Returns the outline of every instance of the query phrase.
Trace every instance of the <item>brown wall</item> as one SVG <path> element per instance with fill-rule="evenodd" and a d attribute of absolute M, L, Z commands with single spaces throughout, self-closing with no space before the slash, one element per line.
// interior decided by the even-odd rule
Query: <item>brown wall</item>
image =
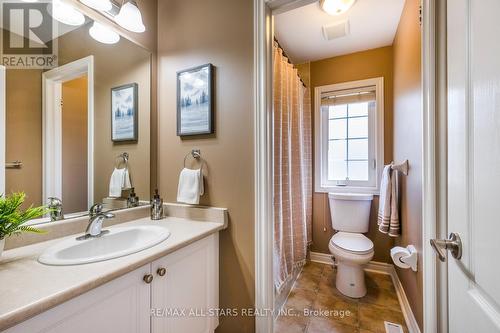
<path fill-rule="evenodd" d="M 151 70 L 151 56 L 149 52 L 123 38 L 117 44 L 109 45 L 95 42 L 89 35 L 86 28 L 75 30 L 59 38 L 60 65 L 91 55 L 94 55 L 94 138 L 95 142 L 94 151 L 94 202 L 100 202 L 109 194 L 109 180 L 116 163 L 116 157 L 123 152 L 128 152 L 130 156 L 130 170 L 133 184 L 136 192 L 141 200 L 149 200 L 150 194 L 150 156 Z M 137 142 L 112 143 L 111 138 L 111 88 L 134 82 L 138 84 L 138 106 L 139 138 Z"/>
<path fill-rule="evenodd" d="M 398 243 L 403 246 L 414 244 L 419 254 L 419 259 L 421 263 L 422 243 L 422 143 L 422 119 L 423 115 L 422 106 L 421 67 L 421 30 L 419 24 L 418 10 L 420 4 L 420 0 L 407 0 L 401 18 L 393 45 L 394 55 L 394 158 L 401 161 L 405 159 L 409 160 L 410 166 L 409 175 L 401 178 L 401 219 L 402 237 L 398 238 Z M 418 323 L 422 328 L 423 316 L 422 269 L 416 273 L 410 270 L 396 269 Z"/>
<path fill-rule="evenodd" d="M 386 164 L 392 160 L 392 156 L 393 88 L 393 50 L 391 46 L 379 48 L 317 61 L 310 63 L 310 73 L 314 108 L 314 87 L 384 76 L 384 160 Z M 327 193 L 313 193 L 313 243 L 310 251 L 325 253 L 329 253 L 328 244 L 333 234 Z M 390 262 L 390 249 L 393 245 L 393 239 L 379 232 L 377 228 L 378 197 L 375 197 L 372 205 L 370 221 L 370 229 L 367 235 L 374 243 L 375 255 L 373 260 L 385 262 Z"/>
<path fill-rule="evenodd" d="M 58 40 L 59 66 L 90 55 L 94 55 L 94 75 L 95 155 L 95 186 L 94 197 L 96 202 L 107 196 L 109 179 L 115 164 L 115 157 L 124 150 L 130 153 L 130 166 L 134 184 L 140 199 L 150 200 L 150 178 L 151 115 L 151 89 L 152 85 L 151 72 L 151 53 L 123 38 L 117 44 L 107 45 L 99 43 L 90 38 L 88 34 L 88 27 L 84 26 L 64 35 Z M 6 76 L 7 144 L 6 161 L 20 160 L 24 163 L 22 169 L 8 169 L 6 173 L 6 193 L 13 191 L 26 191 L 28 204 L 40 205 L 42 200 L 42 111 L 41 70 L 8 69 Z M 139 139 L 137 143 L 127 143 L 113 144 L 111 140 L 110 88 L 132 82 L 139 83 Z M 63 203 L 65 212 L 75 212 L 70 207 L 74 205 L 66 199 Z M 77 196 L 87 196 L 85 185 Z"/>
<path fill-rule="evenodd" d="M 159 138 L 158 175 L 161 194 L 166 201 L 176 201 L 178 177 L 182 167 L 184 156 L 194 147 L 199 148 L 209 168 L 205 179 L 206 193 L 201 200 L 201 204 L 229 208 L 229 228 L 220 233 L 220 308 L 245 308 L 254 306 L 254 156 L 253 137 L 254 133 L 253 116 L 253 0 L 171 0 L 158 2 L 158 55 L 159 77 Z M 216 134 L 182 139 L 176 136 L 176 71 L 211 62 L 215 67 L 215 122 Z M 254 332 L 254 317 L 222 317 L 217 332 Z"/>
<path fill-rule="evenodd" d="M 88 198 L 87 183 L 87 171 L 88 167 L 87 148 L 88 137 L 87 110 L 87 83 L 88 85 L 87 76 L 85 76 L 62 83 L 62 183 L 62 198 L 65 212 L 82 212 L 88 210 L 87 203 Z"/>

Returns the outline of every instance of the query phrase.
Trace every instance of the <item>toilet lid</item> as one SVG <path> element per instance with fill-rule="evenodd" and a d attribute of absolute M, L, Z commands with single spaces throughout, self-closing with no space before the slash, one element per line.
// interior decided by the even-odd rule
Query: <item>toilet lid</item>
<path fill-rule="evenodd" d="M 331 242 L 336 246 L 347 251 L 362 254 L 371 252 L 373 249 L 373 242 L 364 235 L 359 233 L 338 232 L 332 237 Z"/>

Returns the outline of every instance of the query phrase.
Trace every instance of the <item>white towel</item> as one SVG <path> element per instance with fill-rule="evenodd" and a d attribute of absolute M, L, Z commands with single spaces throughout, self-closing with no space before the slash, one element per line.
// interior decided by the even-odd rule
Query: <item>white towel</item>
<path fill-rule="evenodd" d="M 383 170 L 382 174 L 382 178 L 380 186 L 380 191 L 378 215 L 378 224 L 380 232 L 388 234 L 392 237 L 397 237 L 400 233 L 400 228 L 398 212 L 397 181 L 397 170 L 392 170 L 391 165 L 386 165 Z"/>
<path fill-rule="evenodd" d="M 180 173 L 178 189 L 177 200 L 179 202 L 190 204 L 199 204 L 199 199 L 204 193 L 203 174 L 201 169 L 194 170 L 185 168 Z"/>
<path fill-rule="evenodd" d="M 131 187 L 130 175 L 127 168 L 123 168 L 119 169 L 115 168 L 112 174 L 110 179 L 109 190 L 109 197 L 113 197 L 116 198 L 121 197 L 122 190 L 130 189 Z"/>

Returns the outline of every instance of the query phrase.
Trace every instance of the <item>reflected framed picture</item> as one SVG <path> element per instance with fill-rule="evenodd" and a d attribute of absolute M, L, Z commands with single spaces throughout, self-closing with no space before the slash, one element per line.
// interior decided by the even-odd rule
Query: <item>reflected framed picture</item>
<path fill-rule="evenodd" d="M 211 63 L 177 72 L 177 136 L 189 136 L 215 133 L 213 124 L 214 118 L 213 105 L 214 87 L 213 72 L 214 68 Z"/>
<path fill-rule="evenodd" d="M 137 83 L 132 83 L 130 84 L 122 85 L 111 89 L 111 117 L 112 119 L 111 124 L 112 142 L 137 141 L 138 139 L 138 87 Z"/>

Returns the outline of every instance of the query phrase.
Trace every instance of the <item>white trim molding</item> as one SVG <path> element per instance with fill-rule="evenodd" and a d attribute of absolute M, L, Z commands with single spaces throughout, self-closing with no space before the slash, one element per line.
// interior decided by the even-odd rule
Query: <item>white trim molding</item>
<path fill-rule="evenodd" d="M 325 264 L 334 264 L 333 256 L 331 254 L 327 254 L 318 252 L 311 252 L 313 251 L 309 252 L 309 257 L 310 261 Z"/>
<path fill-rule="evenodd" d="M 256 316 L 255 321 L 256 328 L 255 333 L 273 333 L 273 316 L 270 310 L 274 310 L 273 256 L 274 225 L 273 220 L 273 173 L 272 154 L 273 150 L 272 121 L 272 17 L 271 12 L 264 0 L 254 0 L 254 116 L 255 131 L 254 136 L 255 174 L 255 246 L 255 307 L 259 310 L 266 310 L 267 316 Z"/>
<path fill-rule="evenodd" d="M 437 203 L 439 199 L 438 194 L 438 183 L 436 149 L 437 145 L 436 104 L 436 35 L 437 31 L 436 22 L 436 2 L 429 0 L 422 0 L 422 79 L 423 123 L 422 182 L 422 252 L 421 267 L 423 271 L 423 331 L 427 333 L 438 333 L 438 294 L 442 291 L 438 285 L 437 261 L 429 240 L 437 237 L 438 223 L 445 223 L 445 221 L 438 221 L 437 216 L 438 208 Z"/>
<path fill-rule="evenodd" d="M 315 170 L 314 175 L 315 192 L 349 192 L 360 193 L 379 194 L 379 185 L 384 163 L 384 78 L 380 77 L 321 86 L 315 88 L 315 94 L 314 127 L 319 130 L 315 131 Z M 370 161 L 375 163 L 372 167 L 370 183 L 366 182 L 353 182 L 340 186 L 336 186 L 325 181 L 327 165 L 325 154 L 328 148 L 324 139 L 328 134 L 328 125 L 321 111 L 321 99 L 322 93 L 328 92 L 354 89 L 375 86 L 376 104 L 376 115 L 369 115 L 369 132 L 374 134 L 368 136 L 372 139 L 369 143 L 369 157 Z"/>
<path fill-rule="evenodd" d="M 43 177 L 42 181 L 43 185 L 43 203 L 47 202 L 48 197 L 57 197 L 62 199 L 62 138 L 61 97 L 62 83 L 87 74 L 87 113 L 88 129 L 87 136 L 88 142 L 87 149 L 88 153 L 87 160 L 88 165 L 87 170 L 87 194 L 88 207 L 93 204 L 94 200 L 94 89 L 94 57 L 91 55 L 42 73 L 42 113 L 43 149 L 42 153 L 43 159 Z"/>

